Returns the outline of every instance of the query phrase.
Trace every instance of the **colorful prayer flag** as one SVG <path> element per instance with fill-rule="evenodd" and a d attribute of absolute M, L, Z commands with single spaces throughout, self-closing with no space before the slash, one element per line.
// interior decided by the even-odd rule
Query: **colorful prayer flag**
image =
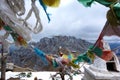
<path fill-rule="evenodd" d="M 41 58 L 45 65 L 49 64 L 48 63 L 46 59 L 46 56 L 44 52 L 39 49 L 35 47 L 34 46 L 34 50 L 37 55 Z"/>
<path fill-rule="evenodd" d="M 48 6 L 51 7 L 58 7 L 60 3 L 60 0 L 43 0 L 43 3 Z"/>

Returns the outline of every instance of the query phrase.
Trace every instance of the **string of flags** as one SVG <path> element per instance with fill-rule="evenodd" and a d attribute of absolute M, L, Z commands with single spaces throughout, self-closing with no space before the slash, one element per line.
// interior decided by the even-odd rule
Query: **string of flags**
<path fill-rule="evenodd" d="M 109 49 L 111 48 L 107 48 L 107 51 L 105 46 L 104 48 L 105 44 L 106 45 L 103 40 L 105 36 L 112 36 L 114 35 L 120 37 L 120 0 L 78 0 L 78 2 L 80 2 L 82 4 L 86 7 L 90 7 L 94 2 L 96 2 L 105 6 L 106 7 L 110 8 L 109 9 L 106 16 L 107 18 L 107 20 L 104 27 L 103 28 L 103 29 L 100 34 L 97 40 L 93 46 L 94 47 L 91 47 L 90 51 L 94 52 L 96 55 L 103 59 L 107 61 L 111 60 L 113 56 L 113 52 Z"/>
<path fill-rule="evenodd" d="M 52 56 L 54 55 L 48 55 L 44 52 L 41 50 L 37 48 L 32 45 L 33 46 L 31 46 L 36 54 L 37 55 L 41 58 L 39 59 L 43 59 L 42 60 L 45 65 L 47 65 L 49 61 L 55 68 L 61 66 L 59 67 L 64 67 L 64 65 L 72 66 L 74 68 L 79 68 L 79 65 L 72 62 L 73 59 L 74 61 L 74 57 L 73 54 L 71 54 L 67 55 L 62 53 L 64 55 L 60 55 L 57 57 Z"/>
<path fill-rule="evenodd" d="M 1 0 L 0 7 L 1 5 L 0 10 L 1 10 L 0 17 L 0 22 L 2 19 L 2 22 L 3 22 L 7 25 L 15 32 L 21 36 L 26 42 L 30 40 L 31 38 L 30 32 L 31 34 L 31 32 L 35 33 L 35 34 L 40 32 L 41 31 L 43 26 L 42 25 L 39 14 L 39 10 L 36 5 L 35 3 L 37 0 L 31 0 L 31 8 L 28 13 L 26 17 L 23 19 L 20 17 L 23 16 L 26 12 L 25 5 L 25 1 L 23 0 L 14 0 L 16 1 L 12 0 L 13 1 L 9 0 L 5 0 L 7 1 Z M 111 27 L 113 31 L 114 29 L 114 35 L 119 35 L 118 30 L 119 32 L 118 28 L 119 26 L 120 12 L 120 1 L 118 0 L 78 0 L 78 2 L 82 3 L 84 6 L 89 7 L 95 2 L 97 2 L 105 6 L 110 8 L 110 9 L 107 13 L 107 22 L 105 22 L 109 24 L 105 26 L 109 26 L 110 29 Z M 47 16 L 49 23 L 50 21 L 50 17 L 48 12 L 47 14 L 47 7 L 58 7 L 60 3 L 60 0 L 38 0 L 40 4 L 43 8 L 43 9 L 45 12 Z M 31 16 L 32 11 L 35 15 L 36 19 L 36 24 L 33 29 L 32 26 L 27 21 Z M 0 29 L 2 29 L 2 26 L 0 26 Z M 2 23 L 0 25 L 4 25 Z M 117 28 L 115 28 L 116 26 Z"/>
<path fill-rule="evenodd" d="M 84 5 L 84 6 L 89 7 L 95 2 L 99 2 L 97 3 L 104 5 L 105 7 L 109 7 L 109 9 L 107 13 L 107 19 L 112 26 L 116 26 L 120 24 L 120 20 L 119 22 L 120 18 L 120 1 L 118 0 L 77 0 Z"/>
<path fill-rule="evenodd" d="M 37 34 L 38 33 L 42 31 L 43 27 L 42 22 L 41 24 L 41 19 L 39 15 L 39 10 L 36 5 L 36 1 L 38 0 L 31 0 L 31 8 L 28 13 L 23 20 L 22 16 L 26 13 L 25 4 L 25 0 L 1 0 L 0 5 L 0 30 L 5 30 L 6 32 L 4 36 L 4 40 L 5 40 L 9 37 L 5 35 L 11 35 L 16 45 L 25 46 L 27 46 L 27 41 L 30 41 L 31 39 L 31 33 Z M 64 57 L 66 56 L 67 58 L 64 58 L 64 59 L 63 63 L 67 63 L 67 65 L 70 65 L 74 67 L 79 67 L 78 64 L 79 62 L 84 61 L 90 63 L 91 63 L 94 61 L 95 55 L 96 55 L 107 61 L 111 59 L 113 55 L 112 51 L 109 49 L 105 50 L 107 49 L 104 47 L 103 37 L 106 36 L 110 36 L 115 35 L 120 37 L 120 1 L 118 0 L 78 0 L 78 2 L 82 3 L 85 7 L 89 7 L 95 2 L 96 2 L 109 8 L 108 12 L 107 13 L 107 20 L 105 25 L 98 39 L 94 45 L 88 49 L 85 53 L 81 54 L 76 58 L 72 58 L 74 57 L 70 55 L 64 55 Z M 48 19 L 48 22 L 50 22 L 50 17 L 48 12 L 47 11 L 47 7 L 58 7 L 60 3 L 60 0 L 39 0 L 39 2 L 45 12 Z M 46 56 L 46 54 L 38 49 L 36 48 L 34 49 L 38 56 L 39 55 L 43 61 L 47 61 L 46 59 L 50 60 L 53 64 L 55 66 L 57 66 L 58 63 L 62 65 L 63 64 L 59 63 L 59 59 L 56 59 L 56 60 L 51 56 Z M 28 20 L 31 16 L 33 12 L 35 15 L 36 20 L 35 25 L 33 28 L 29 22 L 28 24 Z M 2 38 L 0 35 L 0 39 Z M 67 59 L 68 61 L 68 62 L 66 61 Z M 6 45 L 5 43 L 4 45 Z"/>
<path fill-rule="evenodd" d="M 107 43 L 101 40 L 97 46 L 96 44 L 96 48 L 95 46 L 90 46 L 88 50 L 84 53 L 82 53 L 76 57 L 71 53 L 70 52 L 67 56 L 66 53 L 60 52 L 62 53 L 58 55 L 60 56 L 54 57 L 51 53 L 51 55 L 46 54 L 46 53 L 39 49 L 35 47 L 33 47 L 33 48 L 35 52 L 42 60 L 44 64 L 48 64 L 48 63 L 52 64 L 55 68 L 58 67 L 64 67 L 65 65 L 70 66 L 74 68 L 80 68 L 79 63 L 82 62 L 86 62 L 90 64 L 92 64 L 94 62 L 95 56 L 97 56 L 101 58 L 106 61 L 108 61 L 112 59 L 113 57 L 113 53 L 110 49 L 110 48 Z M 101 46 L 99 46 L 100 43 Z"/>
<path fill-rule="evenodd" d="M 120 23 L 119 19 L 120 21 L 120 1 L 118 0 L 77 0 L 84 5 L 84 6 L 89 7 L 95 2 L 97 2 L 105 6 L 110 8 L 110 9 L 107 13 L 107 21 L 98 39 L 95 44 L 88 49 L 85 53 L 79 55 L 77 58 L 71 59 L 67 65 L 69 64 L 71 66 L 75 68 L 79 68 L 78 63 L 81 62 L 93 63 L 95 58 L 95 56 L 97 56 L 101 58 L 106 61 L 108 61 L 112 59 L 113 57 L 113 53 L 110 49 L 108 45 L 104 42 L 103 37 L 106 36 L 111 36 L 113 35 L 120 36 L 120 29 L 119 27 Z M 54 66 L 58 66 L 58 62 L 60 66 L 61 65 L 63 64 L 57 61 L 61 61 L 60 60 L 56 60 L 51 56 L 46 56 L 46 57 L 53 65 Z M 76 66 L 73 66 L 74 65 Z"/>
<path fill-rule="evenodd" d="M 45 12 L 49 22 L 50 22 L 50 17 L 48 13 L 47 12 L 47 7 L 58 7 L 60 3 L 60 0 L 28 0 L 31 1 L 31 7 L 28 11 L 28 13 L 26 12 L 25 4 L 25 0 L 1 0 L 0 5 L 0 30 L 4 30 L 6 33 L 3 35 L 2 36 L 8 35 L 6 38 L 5 36 L 5 41 L 7 38 L 8 40 L 9 35 L 11 35 L 13 39 L 13 43 L 14 43 L 18 46 L 25 46 L 25 47 L 27 46 L 27 42 L 31 40 L 31 33 L 37 34 L 38 33 L 42 31 L 43 27 L 43 24 L 42 26 L 40 15 L 39 17 L 40 11 L 38 10 L 40 10 L 36 5 L 36 1 L 38 1 L 43 8 L 43 9 Z M 34 23 L 36 24 L 33 26 L 31 26 L 33 23 L 32 24 L 27 21 L 31 18 L 32 13 L 34 13 L 36 19 Z M 21 16 L 25 16 L 24 18 Z M 26 13 L 28 14 L 26 15 L 25 15 Z M 10 43 L 9 40 L 8 43 Z M 4 43 L 3 45 L 5 45 Z"/>

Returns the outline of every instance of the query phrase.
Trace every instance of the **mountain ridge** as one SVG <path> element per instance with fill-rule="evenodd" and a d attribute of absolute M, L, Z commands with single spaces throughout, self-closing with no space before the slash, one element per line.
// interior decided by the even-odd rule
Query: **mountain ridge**
<path fill-rule="evenodd" d="M 58 49 L 60 46 L 65 49 L 69 49 L 71 51 L 75 51 L 78 53 L 74 55 L 78 55 L 85 52 L 89 47 L 90 45 L 94 45 L 93 44 L 84 40 L 80 39 L 76 39 L 75 37 L 71 36 L 55 36 L 51 38 L 46 37 L 39 40 L 41 41 L 37 42 L 32 42 L 28 44 L 31 45 L 33 45 L 47 54 L 51 54 L 56 55 L 58 54 Z M 38 70 L 38 71 L 41 70 L 51 70 L 54 68 L 50 67 L 48 69 L 48 65 L 40 65 L 44 63 L 35 53 L 31 48 L 29 45 L 28 47 L 26 48 L 21 47 L 20 49 L 17 49 L 11 52 L 8 57 L 8 62 L 12 62 L 16 65 L 22 67 L 30 67 L 31 69 Z"/>
<path fill-rule="evenodd" d="M 22 48 L 17 49 L 19 48 L 13 48 L 13 49 L 10 53 L 8 57 L 8 60 L 6 61 L 14 63 L 16 65 L 24 68 L 28 67 L 34 70 L 40 71 L 43 70 L 54 70 L 54 69 L 51 65 L 47 64 L 49 65 L 40 65 L 45 63 L 40 59 L 40 57 L 35 54 L 34 50 L 31 49 L 30 45 L 33 45 L 47 54 L 58 55 L 58 48 L 61 47 L 65 49 L 69 49 L 70 51 L 74 51 L 78 53 L 74 54 L 76 56 L 83 53 L 92 45 L 93 45 L 93 44 L 85 40 L 74 38 L 76 37 L 70 36 L 54 36 L 49 38 L 47 37 L 45 37 L 41 39 L 37 42 L 30 42 L 28 47 L 26 48 L 20 47 Z M 120 45 L 120 44 L 118 45 L 118 43 L 109 43 L 112 50 L 113 49 L 116 47 Z M 115 53 L 118 55 L 119 53 L 120 52 Z M 119 59 L 120 61 L 120 57 L 118 57 Z M 16 46 L 11 46 L 14 47 Z"/>

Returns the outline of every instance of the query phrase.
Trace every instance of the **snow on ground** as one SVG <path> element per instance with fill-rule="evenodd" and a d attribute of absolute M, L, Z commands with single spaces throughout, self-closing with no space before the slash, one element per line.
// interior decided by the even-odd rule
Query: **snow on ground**
<path fill-rule="evenodd" d="M 53 75 L 57 72 L 55 72 L 42 71 L 38 72 L 31 72 L 32 74 L 33 75 L 29 78 L 25 77 L 20 79 L 23 80 L 34 80 L 35 77 L 37 77 L 37 79 L 48 80 L 52 80 L 51 75 Z M 11 77 L 15 78 L 19 76 L 15 76 L 17 75 L 21 73 L 22 72 L 13 72 L 9 71 L 7 72 L 6 73 L 6 80 L 10 78 Z M 73 75 L 73 80 L 81 80 L 84 75 L 85 74 L 79 74 L 77 75 Z M 80 71 L 83 73 L 84 71 L 84 66 L 88 66 L 90 65 L 86 65 L 86 64 L 80 68 Z M 24 73 L 28 73 L 30 72 L 26 72 Z M 0 74 L 1 76 L 1 72 Z"/>
<path fill-rule="evenodd" d="M 55 72 L 32 72 L 32 76 L 29 78 L 22 78 L 20 79 L 27 80 L 34 80 L 35 77 L 39 78 L 37 79 L 50 80 L 50 74 L 55 74 Z M 15 76 L 21 72 L 7 72 L 6 75 L 6 79 L 10 78 L 11 77 L 16 77 L 18 76 Z M 27 72 L 26 71 L 26 73 L 27 73 Z"/>
<path fill-rule="evenodd" d="M 51 79 L 53 78 L 49 77 L 57 72 L 49 72 L 43 71 L 45 72 L 32 72 L 32 76 L 29 78 L 21 78 L 21 80 L 34 80 L 35 77 L 39 78 L 37 79 L 48 80 L 53 80 Z M 21 72 L 7 72 L 6 75 L 6 80 L 10 78 L 10 77 L 14 77 L 14 78 L 18 76 L 15 76 Z M 75 75 L 73 76 L 73 80 L 81 80 L 81 79 L 83 76 L 83 74 L 78 74 L 80 75 Z M 26 71 L 26 73 L 27 73 L 27 72 Z"/>

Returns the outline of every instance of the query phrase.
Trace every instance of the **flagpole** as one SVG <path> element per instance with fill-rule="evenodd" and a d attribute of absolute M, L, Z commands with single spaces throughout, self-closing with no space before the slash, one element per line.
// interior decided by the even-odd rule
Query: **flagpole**
<path fill-rule="evenodd" d="M 104 31 L 109 23 L 107 20 L 98 38 L 93 46 L 93 50 L 97 45 L 99 40 L 102 40 L 105 33 Z"/>
<path fill-rule="evenodd" d="M 1 45 L 1 80 L 5 80 L 5 79 L 6 74 L 5 76 L 6 69 L 6 57 L 4 55 L 4 51 L 2 42 L 0 43 Z"/>

